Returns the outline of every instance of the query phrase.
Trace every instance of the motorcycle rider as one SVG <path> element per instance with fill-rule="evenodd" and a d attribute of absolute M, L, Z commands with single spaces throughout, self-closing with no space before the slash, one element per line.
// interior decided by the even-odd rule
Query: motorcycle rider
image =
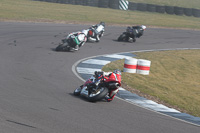
<path fill-rule="evenodd" d="M 100 37 L 103 36 L 104 32 L 105 24 L 104 22 L 100 22 L 99 24 L 94 25 L 91 27 L 89 29 L 88 38 L 89 36 L 91 40 L 97 42 L 101 41 L 100 40 Z"/>
<path fill-rule="evenodd" d="M 121 71 L 118 69 L 117 69 L 112 72 L 95 71 L 95 77 L 97 78 L 101 78 L 99 77 L 104 76 L 104 80 L 106 80 L 108 82 L 116 81 L 116 80 L 120 82 L 120 86 L 117 88 L 116 88 L 109 93 L 105 98 L 107 102 L 108 102 L 112 101 L 119 90 L 119 88 L 121 85 Z"/>
<path fill-rule="evenodd" d="M 88 30 L 83 30 L 80 32 L 81 31 L 71 33 L 68 35 L 66 39 L 68 43 L 72 46 L 72 49 L 76 51 L 79 50 L 80 47 L 84 45 L 87 40 Z"/>
<path fill-rule="evenodd" d="M 142 25 L 141 26 L 137 26 L 127 27 L 126 32 L 127 36 L 126 41 L 131 42 L 135 42 L 136 40 L 136 38 L 140 38 L 143 34 L 143 33 L 146 28 L 146 26 Z"/>

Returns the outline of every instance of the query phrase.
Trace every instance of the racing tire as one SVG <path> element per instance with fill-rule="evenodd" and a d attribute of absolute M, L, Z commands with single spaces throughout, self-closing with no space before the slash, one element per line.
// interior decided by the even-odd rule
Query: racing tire
<path fill-rule="evenodd" d="M 79 96 L 81 91 L 81 87 L 79 87 L 75 89 L 73 93 L 75 96 Z"/>
<path fill-rule="evenodd" d="M 184 10 L 184 14 L 187 16 L 192 16 L 192 8 L 183 8 Z"/>
<path fill-rule="evenodd" d="M 118 41 L 125 41 L 126 39 L 126 34 L 125 33 L 121 34 L 118 38 Z"/>
<path fill-rule="evenodd" d="M 93 91 L 89 96 L 88 94 L 88 99 L 90 102 L 94 102 L 104 99 L 105 97 L 108 93 L 108 88 L 104 87 L 100 87 L 100 88 L 97 92 L 93 93 Z"/>
<path fill-rule="evenodd" d="M 70 50 L 70 46 L 69 48 L 68 43 L 63 43 L 65 44 L 61 44 L 56 47 L 55 51 L 69 51 Z"/>

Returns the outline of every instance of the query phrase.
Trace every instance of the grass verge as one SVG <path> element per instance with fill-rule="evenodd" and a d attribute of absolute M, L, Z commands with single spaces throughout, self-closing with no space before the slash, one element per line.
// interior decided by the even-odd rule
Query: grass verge
<path fill-rule="evenodd" d="M 85 6 L 65 4 L 53 3 L 37 1 L 29 0 L 0 0 L 0 21 L 22 21 L 41 22 L 45 22 L 68 23 L 98 23 L 103 20 L 106 24 L 127 25 L 139 25 L 143 24 L 149 26 L 164 27 L 179 28 L 200 29 L 200 23 L 199 25 L 200 18 L 183 16 L 172 15 L 155 13 L 146 12 L 132 11 L 127 11 L 117 10 L 106 8 L 100 8 Z"/>
<path fill-rule="evenodd" d="M 128 90 L 139 95 L 160 103 L 164 104 L 170 107 L 176 108 L 182 112 L 188 113 L 195 116 L 200 117 L 200 81 L 199 83 L 200 75 L 200 50 L 176 50 L 172 51 L 161 51 L 153 52 L 135 53 L 139 59 L 146 59 L 151 61 L 150 75 L 133 74 L 122 72 L 122 79 L 123 87 Z M 124 60 L 119 60 L 110 63 L 103 67 L 103 71 L 112 71 L 115 69 L 119 69 L 123 70 Z"/>

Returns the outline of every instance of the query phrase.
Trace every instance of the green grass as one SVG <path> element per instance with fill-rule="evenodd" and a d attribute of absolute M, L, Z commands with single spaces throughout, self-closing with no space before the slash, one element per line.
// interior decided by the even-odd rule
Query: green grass
<path fill-rule="evenodd" d="M 27 0 L 0 0 L 0 21 L 24 21 L 43 22 L 66 23 L 98 23 L 103 20 L 106 24 L 124 25 L 139 25 L 143 24 L 149 26 L 147 27 L 153 26 L 160 27 L 181 28 L 200 29 L 200 18 L 173 15 L 154 13 L 134 11 L 125 11 L 117 10 L 106 8 L 100 8 L 85 6 L 65 4 L 52 3 L 46 2 Z"/>
<path fill-rule="evenodd" d="M 151 61 L 150 75 L 131 74 L 123 72 L 122 77 L 123 86 L 130 91 L 135 92 L 140 92 L 141 95 L 151 99 L 155 100 L 167 105 L 175 108 L 184 112 L 200 117 L 200 81 L 199 83 L 200 75 L 200 50 L 178 50 L 174 51 L 163 51 L 153 52 L 135 53 L 139 59 L 146 59 Z M 119 69 L 123 70 L 124 60 L 118 60 L 107 65 L 103 67 L 103 71 L 112 71 L 115 69 Z"/>
<path fill-rule="evenodd" d="M 200 1 L 198 0 L 127 0 L 130 2 L 142 3 L 153 4 L 160 5 L 175 6 L 189 8 L 193 8 L 200 9 Z"/>

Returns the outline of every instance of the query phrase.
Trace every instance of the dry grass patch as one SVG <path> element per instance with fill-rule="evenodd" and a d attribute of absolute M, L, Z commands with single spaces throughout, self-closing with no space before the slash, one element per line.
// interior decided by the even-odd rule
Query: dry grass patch
<path fill-rule="evenodd" d="M 200 80 L 199 82 L 200 76 L 200 50 L 175 50 L 173 51 L 161 51 L 153 52 L 133 53 L 137 55 L 137 58 L 151 60 L 150 75 L 146 76 L 146 75 L 133 74 L 127 73 L 122 73 L 122 78 L 123 86 L 130 91 L 134 92 L 138 94 L 153 100 L 157 102 L 160 102 L 168 106 L 173 107 L 183 112 L 186 112 L 195 116 L 200 117 Z M 124 60 L 118 60 L 107 65 L 103 67 L 103 71 L 112 71 L 117 68 L 123 70 Z"/>

